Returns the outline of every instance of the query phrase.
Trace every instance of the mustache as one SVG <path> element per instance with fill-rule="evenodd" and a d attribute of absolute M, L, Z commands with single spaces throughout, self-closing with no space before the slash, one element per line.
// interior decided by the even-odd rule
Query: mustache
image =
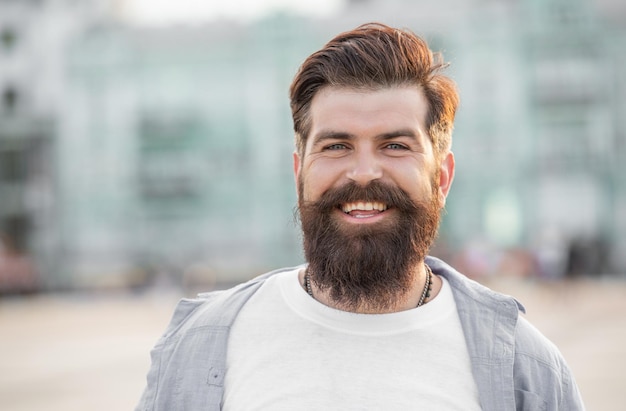
<path fill-rule="evenodd" d="M 346 203 L 359 201 L 370 202 L 381 202 L 387 205 L 388 208 L 396 208 L 401 211 L 410 212 L 417 212 L 417 207 L 407 192 L 396 186 L 384 183 L 375 180 L 363 186 L 351 181 L 339 187 L 332 188 L 323 193 L 317 201 L 301 201 L 300 208 L 308 208 L 312 207 L 320 211 L 328 211 L 337 208 Z"/>

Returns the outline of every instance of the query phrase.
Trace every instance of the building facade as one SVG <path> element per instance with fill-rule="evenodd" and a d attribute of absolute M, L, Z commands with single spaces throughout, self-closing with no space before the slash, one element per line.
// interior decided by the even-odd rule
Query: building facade
<path fill-rule="evenodd" d="M 373 20 L 410 28 L 443 52 L 462 95 L 453 144 L 457 159 L 457 175 L 442 226 L 439 252 L 479 254 L 488 264 L 488 270 L 497 272 L 504 250 L 525 249 L 540 262 L 538 270 L 551 277 L 566 273 L 574 244 L 587 253 L 587 259 L 577 268 L 590 273 L 626 271 L 626 183 L 621 170 L 625 154 L 624 116 L 626 77 L 623 71 L 624 20 L 614 11 L 609 21 L 596 4 L 580 0 L 491 0 L 423 2 L 403 1 L 350 1 L 338 16 L 320 19 L 278 14 L 253 23 L 215 22 L 194 26 L 134 27 L 119 20 L 108 1 L 79 2 L 70 0 L 0 0 L 0 229 L 22 254 L 34 260 L 44 288 L 140 285 L 162 280 L 179 284 L 239 281 L 279 265 L 301 262 L 299 231 L 293 213 L 296 202 L 291 160 L 293 140 L 287 92 L 289 83 L 301 61 L 336 33 Z"/>

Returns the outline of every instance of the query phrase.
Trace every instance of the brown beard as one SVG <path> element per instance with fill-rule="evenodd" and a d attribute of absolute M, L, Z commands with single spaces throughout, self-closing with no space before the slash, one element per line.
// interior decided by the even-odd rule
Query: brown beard
<path fill-rule="evenodd" d="M 348 309 L 355 310 L 365 307 L 376 310 L 389 310 L 398 302 L 398 297 L 405 296 L 413 283 L 415 268 L 425 257 L 436 237 L 440 218 L 440 205 L 434 177 L 432 197 L 421 203 L 414 203 L 407 193 L 400 188 L 374 181 L 364 188 L 352 182 L 341 187 L 327 191 L 315 202 L 303 202 L 303 182 L 299 180 L 299 208 L 303 237 L 303 246 L 311 280 L 320 289 L 328 291 L 333 302 Z M 338 214 L 341 205 L 352 201 L 376 201 L 385 203 L 389 208 L 384 212 L 391 213 L 385 221 L 373 224 L 349 225 L 341 221 Z"/>

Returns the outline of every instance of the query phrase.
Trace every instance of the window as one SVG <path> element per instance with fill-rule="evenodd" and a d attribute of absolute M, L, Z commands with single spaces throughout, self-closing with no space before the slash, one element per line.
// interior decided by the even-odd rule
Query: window
<path fill-rule="evenodd" d="M 4 111 L 9 113 L 13 113 L 17 107 L 18 99 L 18 94 L 13 87 L 8 87 L 3 91 L 2 96 L 2 103 Z"/>
<path fill-rule="evenodd" d="M 3 49 L 11 51 L 15 46 L 17 40 L 17 36 L 15 32 L 12 28 L 4 28 L 0 33 L 0 43 Z"/>
<path fill-rule="evenodd" d="M 30 220 L 24 215 L 19 215 L 15 216 L 5 217 L 0 220 L 0 233 L 4 234 L 3 237 L 4 247 L 10 248 L 12 250 L 18 252 L 22 252 L 27 249 L 30 231 Z"/>
<path fill-rule="evenodd" d="M 14 149 L 6 149 L 4 150 L 0 149 L 0 182 L 11 183 L 16 183 L 23 182 L 27 176 L 27 162 L 26 153 L 24 150 Z"/>
<path fill-rule="evenodd" d="M 141 123 L 138 174 L 139 189 L 145 200 L 191 200 L 201 194 L 200 179 L 201 173 L 201 152 L 198 139 L 199 133 L 199 125 L 197 120 L 186 118 L 149 117 Z"/>

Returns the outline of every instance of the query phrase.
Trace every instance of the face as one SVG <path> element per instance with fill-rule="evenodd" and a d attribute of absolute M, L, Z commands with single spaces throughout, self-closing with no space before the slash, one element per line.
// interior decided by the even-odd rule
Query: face
<path fill-rule="evenodd" d="M 304 237 L 304 247 L 312 279 L 321 288 L 329 289 L 334 299 L 341 303 L 356 306 L 367 300 L 368 305 L 382 308 L 400 291 L 408 288 L 415 265 L 421 262 L 436 235 L 440 209 L 443 205 L 452 180 L 454 161 L 451 153 L 447 154 L 440 163 L 436 161 L 432 145 L 424 127 L 428 105 L 421 91 L 416 87 L 402 87 L 368 91 L 329 87 L 319 91 L 311 103 L 311 129 L 303 157 L 294 155 L 294 166 L 298 187 L 300 213 Z"/>
<path fill-rule="evenodd" d="M 423 202 L 435 194 L 442 208 L 451 184 L 454 170 L 454 159 L 452 153 L 447 153 L 438 164 L 425 127 L 428 103 L 418 86 L 403 86 L 372 91 L 327 87 L 319 91 L 312 101 L 310 113 L 312 126 L 307 141 L 303 158 L 294 153 L 294 169 L 299 188 L 300 201 L 309 202 L 318 200 L 326 191 L 340 187 L 350 182 L 363 187 L 374 181 L 398 187 L 407 193 L 414 202 Z M 336 216 L 347 227 L 381 223 L 395 211 L 375 202 L 367 204 L 351 203 L 336 211 Z"/>

